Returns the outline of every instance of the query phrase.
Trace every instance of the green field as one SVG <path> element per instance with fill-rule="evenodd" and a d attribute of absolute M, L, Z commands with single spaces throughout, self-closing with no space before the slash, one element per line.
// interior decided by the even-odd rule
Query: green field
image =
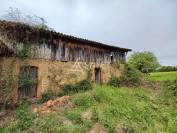
<path fill-rule="evenodd" d="M 173 71 L 175 72 L 159 72 L 151 73 L 149 77 L 150 80 L 155 81 L 167 81 L 171 80 L 169 81 L 177 79 L 177 71 Z"/>

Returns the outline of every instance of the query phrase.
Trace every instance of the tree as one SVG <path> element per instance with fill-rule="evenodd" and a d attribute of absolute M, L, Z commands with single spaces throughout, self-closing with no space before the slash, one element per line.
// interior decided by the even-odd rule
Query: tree
<path fill-rule="evenodd" d="M 47 23 L 45 19 L 41 17 L 35 15 L 31 15 L 27 14 L 27 15 L 19 10 L 20 9 L 16 8 L 15 9 L 11 7 L 9 7 L 9 8 L 6 12 L 2 17 L 3 19 L 8 21 L 19 22 L 27 24 L 31 26 L 35 26 L 35 27 L 44 29 L 49 30 L 54 30 L 50 28 L 47 25 Z"/>
<path fill-rule="evenodd" d="M 129 64 L 137 69 L 142 72 L 145 73 L 154 71 L 156 68 L 160 66 L 159 62 L 156 56 L 151 52 L 147 51 L 142 51 L 144 52 L 135 52 L 130 56 L 128 60 L 128 64 Z"/>

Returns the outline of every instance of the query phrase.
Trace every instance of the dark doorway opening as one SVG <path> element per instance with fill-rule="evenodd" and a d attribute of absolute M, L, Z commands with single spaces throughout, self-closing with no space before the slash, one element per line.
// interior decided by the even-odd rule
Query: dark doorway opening
<path fill-rule="evenodd" d="M 64 58 L 65 58 L 65 53 L 66 55 L 65 51 L 66 47 L 65 44 L 63 44 L 61 50 L 61 57 Z"/>
<path fill-rule="evenodd" d="M 29 66 L 25 67 L 21 67 L 20 69 L 19 80 L 19 96 L 20 100 L 22 98 L 32 98 L 36 97 L 37 93 L 37 86 L 38 72 L 38 68 L 33 66 Z"/>
<path fill-rule="evenodd" d="M 101 84 L 101 69 L 99 68 L 95 68 L 95 83 L 97 84 Z"/>
<path fill-rule="evenodd" d="M 111 55 L 111 63 L 115 62 L 114 61 L 113 55 Z"/>

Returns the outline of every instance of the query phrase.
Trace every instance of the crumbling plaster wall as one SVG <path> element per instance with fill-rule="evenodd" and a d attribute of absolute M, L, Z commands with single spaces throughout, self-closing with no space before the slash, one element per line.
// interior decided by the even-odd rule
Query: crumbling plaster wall
<path fill-rule="evenodd" d="M 23 60 L 16 57 L 0 57 L 0 64 L 1 64 L 3 68 L 2 70 L 4 74 L 5 74 L 9 65 L 14 61 L 13 64 L 13 74 L 16 82 L 16 86 L 13 92 L 12 96 L 15 102 L 18 98 L 18 76 L 20 71 L 20 67 L 23 66 L 34 66 L 38 68 L 38 79 L 37 94 L 37 98 L 39 98 L 43 92 L 47 89 L 51 89 L 54 91 L 58 92 L 64 84 L 73 84 L 77 82 L 86 78 L 87 74 L 88 71 L 91 70 L 92 78 L 93 83 L 95 80 L 95 68 L 100 68 L 101 70 L 101 81 L 102 83 L 106 83 L 111 75 L 112 74 L 118 77 L 124 69 L 124 65 L 122 64 L 121 64 L 119 69 L 117 68 L 112 64 L 101 64 L 89 63 L 87 64 L 83 62 L 66 62 L 56 61 L 41 59 L 27 59 Z"/>

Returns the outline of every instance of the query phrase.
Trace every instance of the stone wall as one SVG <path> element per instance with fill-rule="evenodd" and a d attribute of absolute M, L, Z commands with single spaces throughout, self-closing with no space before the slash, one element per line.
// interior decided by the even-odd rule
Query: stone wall
<path fill-rule="evenodd" d="M 12 66 L 13 64 L 13 74 L 16 84 L 15 82 L 15 87 L 13 91 L 12 92 L 12 96 L 14 101 L 17 101 L 18 97 L 18 76 L 20 71 L 20 67 L 25 66 L 34 66 L 38 68 L 38 77 L 37 94 L 37 98 L 39 98 L 43 92 L 47 89 L 51 89 L 54 91 L 58 92 L 64 84 L 73 84 L 77 82 L 86 78 L 88 69 L 89 70 L 91 70 L 92 76 L 92 80 L 94 83 L 95 79 L 95 68 L 100 68 L 101 70 L 101 81 L 102 83 L 106 83 L 111 75 L 112 74 L 118 77 L 124 69 L 124 65 L 122 64 L 119 69 L 117 68 L 112 64 L 103 64 L 87 63 L 89 64 L 82 62 L 66 62 L 56 61 L 41 59 L 27 59 L 23 60 L 16 57 L 0 57 L 0 64 L 2 68 L 1 73 L 4 75 L 6 75 L 7 70 L 11 63 Z M 3 76 L 0 77 L 1 78 L 3 78 Z"/>

